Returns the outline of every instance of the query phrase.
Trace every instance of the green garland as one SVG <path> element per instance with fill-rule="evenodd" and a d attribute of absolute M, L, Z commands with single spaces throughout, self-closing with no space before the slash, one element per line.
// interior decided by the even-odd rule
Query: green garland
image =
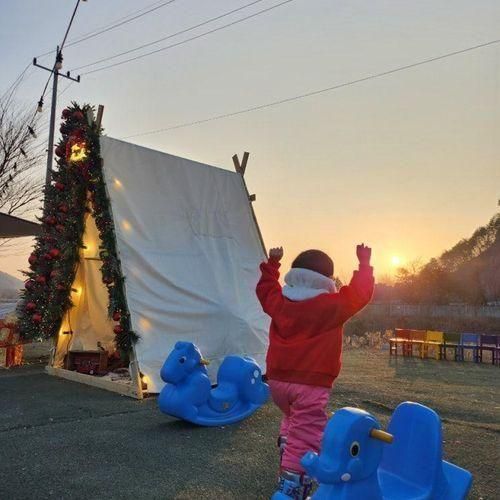
<path fill-rule="evenodd" d="M 52 172 L 52 181 L 45 194 L 45 208 L 41 219 L 42 231 L 29 258 L 30 270 L 24 273 L 27 277 L 18 311 L 21 336 L 25 339 L 50 338 L 57 336 L 65 312 L 72 306 L 71 296 L 72 286 L 80 259 L 80 250 L 83 246 L 83 237 L 86 213 L 92 212 L 101 239 L 100 252 L 102 279 L 108 290 L 109 302 L 108 311 L 110 316 L 116 323 L 114 330 L 116 347 L 126 355 L 139 337 L 132 330 L 126 300 L 121 265 L 117 254 L 115 234 L 109 199 L 103 174 L 99 140 L 102 130 L 97 127 L 94 118 L 94 108 L 88 105 L 79 106 L 73 103 L 62 112 L 61 139 L 55 150 L 58 168 Z M 74 158 L 79 151 L 84 151 L 80 158 Z"/>

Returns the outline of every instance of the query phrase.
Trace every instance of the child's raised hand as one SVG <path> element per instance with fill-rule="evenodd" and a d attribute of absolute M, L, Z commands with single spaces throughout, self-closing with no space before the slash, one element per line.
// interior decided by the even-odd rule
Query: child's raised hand
<path fill-rule="evenodd" d="M 371 248 L 367 246 L 365 246 L 363 242 L 362 244 L 358 245 L 357 244 L 356 253 L 360 264 L 364 265 L 368 265 L 370 264 L 371 254 Z"/>
<path fill-rule="evenodd" d="M 279 262 L 282 258 L 284 253 L 283 248 L 284 247 L 278 247 L 274 248 L 271 248 L 269 252 L 269 259 L 272 259 Z"/>

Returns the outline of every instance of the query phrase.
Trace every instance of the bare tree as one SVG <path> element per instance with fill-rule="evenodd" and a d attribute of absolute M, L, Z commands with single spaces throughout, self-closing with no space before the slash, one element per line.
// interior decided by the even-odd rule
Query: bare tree
<path fill-rule="evenodd" d="M 36 210 L 40 208 L 40 201 L 43 185 L 43 178 L 41 166 L 45 155 L 45 142 L 37 137 L 38 116 L 34 116 L 33 111 L 24 106 L 17 106 L 11 95 L 0 98 L 0 211 L 7 214 L 33 218 Z M 0 246 L 3 254 L 10 247 L 9 240 L 0 240 Z"/>

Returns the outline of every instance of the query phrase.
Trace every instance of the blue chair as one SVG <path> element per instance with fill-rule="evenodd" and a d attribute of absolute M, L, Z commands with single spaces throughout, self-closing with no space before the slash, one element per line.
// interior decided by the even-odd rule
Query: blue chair
<path fill-rule="evenodd" d="M 463 333 L 461 336 L 460 343 L 457 349 L 457 361 L 465 361 L 465 352 L 470 349 L 472 356 L 472 360 L 477 364 L 479 360 L 480 334 L 471 333 Z"/>
<path fill-rule="evenodd" d="M 416 403 L 406 402 L 399 405 L 393 413 L 387 432 L 381 430 L 378 421 L 366 411 L 354 408 L 343 408 L 336 412 L 328 423 L 323 437 L 321 453 L 307 452 L 301 462 L 306 472 L 318 481 L 320 485 L 312 498 L 318 500 L 456 500 L 465 499 L 472 483 L 472 475 L 467 471 L 442 460 L 442 435 L 440 418 L 433 410 Z"/>
<path fill-rule="evenodd" d="M 440 418 L 433 410 L 417 403 L 406 402 L 399 405 L 394 412 L 388 427 L 388 432 L 394 436 L 394 443 L 390 446 L 384 447 L 382 459 L 378 472 L 379 479 L 385 499 L 423 499 L 456 500 L 465 499 L 472 483 L 472 475 L 467 471 L 448 462 L 442 460 L 442 430 Z"/>

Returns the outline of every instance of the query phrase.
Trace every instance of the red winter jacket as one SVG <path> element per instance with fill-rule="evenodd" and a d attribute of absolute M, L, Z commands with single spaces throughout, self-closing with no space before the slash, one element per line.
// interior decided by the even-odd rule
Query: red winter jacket
<path fill-rule="evenodd" d="M 343 286 L 338 293 L 325 293 L 310 299 L 299 301 L 291 301 L 283 296 L 279 278 L 279 262 L 271 259 L 260 266 L 262 275 L 257 287 L 256 292 L 264 310 L 271 318 L 269 349 L 267 355 L 267 375 L 269 379 L 302 384 L 331 387 L 341 368 L 342 332 L 344 323 L 366 305 L 372 297 L 374 285 L 373 267 L 361 264 L 358 271 L 354 271 L 352 279 L 348 286 Z"/>

